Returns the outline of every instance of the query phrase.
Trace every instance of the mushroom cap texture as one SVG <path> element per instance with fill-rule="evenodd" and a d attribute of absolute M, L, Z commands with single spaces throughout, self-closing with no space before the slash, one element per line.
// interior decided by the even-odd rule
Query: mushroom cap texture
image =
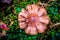
<path fill-rule="evenodd" d="M 30 4 L 26 6 L 26 9 L 22 9 L 20 13 L 18 15 L 19 28 L 24 29 L 24 30 L 26 34 L 35 35 L 39 33 L 44 33 L 46 31 L 47 27 L 47 26 L 49 23 L 50 19 L 48 15 L 47 16 L 47 12 L 45 8 L 41 6 L 39 6 L 36 4 Z"/>

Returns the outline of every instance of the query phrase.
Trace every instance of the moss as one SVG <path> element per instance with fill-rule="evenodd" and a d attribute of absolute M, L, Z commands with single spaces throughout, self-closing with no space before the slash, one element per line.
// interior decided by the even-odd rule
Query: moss
<path fill-rule="evenodd" d="M 37 35 L 27 35 L 27 34 L 25 34 L 24 30 L 18 28 L 18 20 L 17 20 L 18 13 L 21 11 L 22 8 L 25 8 L 27 4 L 33 4 L 33 3 L 38 3 L 38 0 L 25 0 L 26 1 L 22 0 L 19 2 L 17 0 L 13 0 L 13 4 L 16 11 L 16 14 L 14 14 L 12 8 L 10 8 L 10 7 L 6 8 L 6 10 L 3 12 L 4 15 L 2 16 L 2 12 L 0 12 L 0 16 L 2 21 L 8 25 L 9 28 L 11 29 L 9 31 L 6 31 L 7 32 L 7 38 L 6 38 L 8 40 L 16 39 L 16 40 L 39 40 L 40 38 L 46 39 L 48 37 L 48 35 L 54 36 L 55 35 L 55 32 L 59 31 L 58 32 L 60 32 L 60 29 L 59 29 L 57 31 L 56 30 L 53 30 L 54 28 L 52 29 L 52 28 L 49 28 L 49 32 L 50 34 L 47 34 L 48 30 L 45 32 L 45 34 L 37 34 Z M 53 2 L 50 4 L 50 6 L 46 7 L 48 14 L 51 20 L 51 22 L 54 24 L 60 22 L 60 13 L 58 11 L 60 11 L 58 10 L 58 5 L 56 4 L 56 2 Z M 10 26 L 10 23 L 13 21 L 14 23 L 12 24 L 12 26 Z M 56 26 L 59 27 L 59 26 Z M 9 14 L 7 15 L 7 14 Z M 50 25 L 51 26 L 51 25 Z M 51 29 L 51 30 L 50 29 Z M 1 38 L 0 39 L 1 39 Z"/>

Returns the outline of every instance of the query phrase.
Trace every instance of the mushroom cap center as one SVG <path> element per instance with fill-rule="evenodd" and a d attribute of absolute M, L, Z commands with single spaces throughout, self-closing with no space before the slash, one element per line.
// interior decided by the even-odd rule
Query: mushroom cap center
<path fill-rule="evenodd" d="M 29 14 L 28 18 L 26 19 L 28 19 L 28 23 L 32 25 L 36 25 L 34 24 L 36 23 L 40 20 L 38 20 L 39 18 L 37 14 L 35 13 L 31 13 L 33 14 Z"/>

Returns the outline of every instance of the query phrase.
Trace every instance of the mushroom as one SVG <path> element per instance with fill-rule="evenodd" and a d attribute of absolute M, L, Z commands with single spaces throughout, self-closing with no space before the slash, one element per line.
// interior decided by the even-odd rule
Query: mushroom
<path fill-rule="evenodd" d="M 47 16 L 47 12 L 45 8 L 41 6 L 39 6 L 36 4 L 30 4 L 26 6 L 26 9 L 22 9 L 20 13 L 18 15 L 19 28 L 24 29 L 26 34 L 35 35 L 39 33 L 44 33 L 46 31 L 47 27 L 47 26 L 49 23 L 50 19 L 48 15 Z"/>

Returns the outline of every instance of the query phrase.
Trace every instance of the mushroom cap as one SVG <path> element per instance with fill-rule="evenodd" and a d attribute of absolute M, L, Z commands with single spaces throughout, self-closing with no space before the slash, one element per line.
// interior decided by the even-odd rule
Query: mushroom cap
<path fill-rule="evenodd" d="M 27 5 L 26 8 L 27 9 L 22 9 L 20 13 L 18 15 L 19 27 L 19 28 L 24 29 L 26 34 L 35 35 L 39 33 L 44 33 L 46 30 L 47 29 L 47 25 L 48 25 L 50 20 L 48 14 L 47 16 L 47 12 L 45 8 L 41 6 L 39 6 L 35 4 L 29 4 L 31 5 Z"/>

